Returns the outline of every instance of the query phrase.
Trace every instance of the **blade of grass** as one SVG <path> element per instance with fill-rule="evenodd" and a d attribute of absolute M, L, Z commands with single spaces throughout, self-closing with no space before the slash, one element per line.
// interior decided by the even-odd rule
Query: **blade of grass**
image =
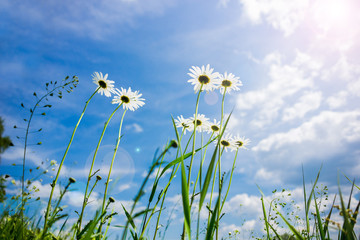
<path fill-rule="evenodd" d="M 189 240 L 191 240 L 191 218 L 190 213 L 189 196 L 189 192 L 185 170 L 183 154 L 181 154 L 181 181 L 182 202 L 183 202 L 184 223 L 186 233 L 187 233 Z M 181 145 L 178 132 L 176 126 L 174 119 L 171 116 L 172 122 L 174 127 L 177 140 L 179 144 L 180 152 L 182 152 L 181 147 Z"/>
<path fill-rule="evenodd" d="M 316 197 L 314 197 L 315 208 L 316 210 L 317 225 L 320 232 L 320 236 L 322 240 L 325 240 L 325 233 L 323 228 L 321 219 L 320 214 L 320 212 L 316 201 Z"/>
<path fill-rule="evenodd" d="M 133 220 L 133 219 L 126 209 L 123 205 L 122 203 L 121 205 L 122 207 L 128 220 L 128 221 L 135 230 L 136 230 L 136 226 Z"/>
<path fill-rule="evenodd" d="M 343 221 L 343 226 L 341 232 L 341 240 L 345 240 L 345 239 L 349 240 L 352 239 L 349 234 L 351 230 L 348 214 L 346 210 L 344 201 L 342 195 L 341 189 L 340 186 L 340 182 L 338 178 L 338 185 L 340 200 L 341 206 L 341 210 L 340 210 L 342 214 L 344 222 Z"/>
<path fill-rule="evenodd" d="M 203 186 L 200 193 L 199 208 L 199 212 L 201 209 L 206 196 L 211 179 L 213 171 L 215 164 L 217 153 L 217 151 L 219 146 L 217 145 L 212 156 L 207 172 L 205 177 Z"/>
<path fill-rule="evenodd" d="M 328 226 L 329 222 L 332 212 L 333 208 L 335 203 L 336 195 L 335 195 L 331 208 L 328 215 L 326 219 L 325 218 L 324 231 L 325 233 L 328 232 Z"/>
<path fill-rule="evenodd" d="M 270 238 L 269 230 L 269 226 L 268 226 L 269 224 L 267 220 L 267 216 L 265 207 L 264 203 L 263 196 L 261 196 L 261 200 L 263 213 L 265 224 L 267 235 L 267 239 L 269 240 Z M 257 184 L 258 189 L 261 191 L 259 186 Z"/>
<path fill-rule="evenodd" d="M 213 238 L 214 230 L 219 226 L 215 226 L 216 218 L 217 214 L 219 214 L 220 198 L 220 193 L 219 196 L 217 200 L 216 204 L 213 211 L 212 210 L 212 214 L 209 225 L 208 224 L 205 240 L 212 240 Z"/>
<path fill-rule="evenodd" d="M 310 230 L 310 226 L 308 214 L 309 213 L 311 200 L 314 194 L 314 190 L 316 186 L 317 182 L 319 178 L 322 167 L 322 164 L 318 173 L 312 188 L 309 196 L 307 200 L 306 199 L 305 179 L 304 174 L 304 170 L 302 165 L 302 169 L 303 180 L 304 198 L 305 210 L 306 226 L 308 238 L 309 236 Z"/>
<path fill-rule="evenodd" d="M 354 184 L 355 187 L 359 190 L 360 190 L 360 187 L 356 185 L 344 174 L 342 174 L 346 177 L 344 178 L 348 178 L 347 179 L 350 183 Z"/>
<path fill-rule="evenodd" d="M 218 149 L 219 149 L 219 142 L 225 130 L 229 120 L 232 114 L 232 112 L 231 112 L 228 117 L 224 125 L 224 127 L 222 130 L 222 131 L 218 137 L 218 144 L 217 144 L 211 159 L 205 178 L 203 186 L 201 188 L 199 204 L 199 212 L 201 209 L 206 196 L 211 179 L 214 167 Z"/>

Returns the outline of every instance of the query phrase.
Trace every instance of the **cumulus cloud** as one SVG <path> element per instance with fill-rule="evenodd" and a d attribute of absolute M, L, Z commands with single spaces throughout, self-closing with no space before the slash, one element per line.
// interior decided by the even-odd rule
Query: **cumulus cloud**
<path fill-rule="evenodd" d="M 349 95 L 347 91 L 341 91 L 336 94 L 327 98 L 326 101 L 330 109 L 336 109 L 342 107 L 347 103 L 347 99 L 348 95 Z"/>
<path fill-rule="evenodd" d="M 291 155 L 295 155 L 302 158 L 304 160 L 314 157 L 325 157 L 346 150 L 346 144 L 360 140 L 360 111 L 339 112 L 323 111 L 298 127 L 290 129 L 289 131 L 272 134 L 268 137 L 260 141 L 252 150 L 268 152 L 270 151 L 285 150 Z"/>
<path fill-rule="evenodd" d="M 319 108 L 322 98 L 322 93 L 318 91 L 319 92 L 308 92 L 304 93 L 304 95 L 300 97 L 298 101 L 294 106 L 286 108 L 283 111 L 283 116 L 282 121 L 287 121 L 292 120 L 296 118 L 300 118 L 304 117 L 307 112 L 315 110 Z"/>
<path fill-rule="evenodd" d="M 300 24 L 303 20 L 305 16 L 307 7 L 309 6 L 309 0 L 298 0 L 294 1 L 278 0 L 238 0 L 243 6 L 243 13 L 245 17 L 255 24 L 259 24 L 265 21 L 269 24 L 274 28 L 283 31 L 285 36 L 291 35 L 294 31 Z"/>
<path fill-rule="evenodd" d="M 299 51 L 296 51 L 296 58 L 290 63 L 283 63 L 284 56 L 276 52 L 270 54 L 265 57 L 263 61 L 263 64 L 268 67 L 270 80 L 269 84 L 260 89 L 247 92 L 243 94 L 239 94 L 237 100 L 237 108 L 241 110 L 252 110 L 256 109 L 257 113 L 255 117 L 250 123 L 256 127 L 262 127 L 272 123 L 272 121 L 278 117 L 282 108 L 285 106 L 287 98 L 290 98 L 297 93 L 303 90 L 312 89 L 314 85 L 314 78 L 318 75 L 318 71 L 323 64 L 309 55 Z M 301 116 L 295 116 L 300 113 L 291 113 L 295 110 L 288 109 L 288 115 L 285 119 L 300 117 L 307 112 L 314 108 L 314 106 L 309 106 L 309 100 L 315 98 L 319 101 L 321 93 L 308 93 L 301 101 L 298 106 L 295 107 L 297 111 L 300 107 L 302 110 Z"/>

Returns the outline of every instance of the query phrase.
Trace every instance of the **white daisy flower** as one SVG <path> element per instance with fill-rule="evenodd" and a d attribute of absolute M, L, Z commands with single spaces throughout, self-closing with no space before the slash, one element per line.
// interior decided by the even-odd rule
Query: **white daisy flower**
<path fill-rule="evenodd" d="M 226 134 L 225 136 L 223 135 L 220 141 L 220 145 L 227 153 L 227 151 L 229 148 L 232 152 L 234 149 L 234 148 L 231 134 Z"/>
<path fill-rule="evenodd" d="M 240 137 L 238 134 L 237 136 L 233 138 L 233 142 L 232 143 L 234 147 L 235 145 L 235 150 L 239 149 L 240 148 L 248 149 L 247 148 L 246 146 L 251 142 L 250 139 L 244 138 L 246 137 Z"/>
<path fill-rule="evenodd" d="M 178 119 L 175 119 L 175 123 L 177 128 L 182 128 L 184 132 L 185 135 L 186 131 L 186 130 L 190 131 L 190 127 L 192 124 L 191 120 L 190 119 L 186 119 L 181 115 L 176 118 Z"/>
<path fill-rule="evenodd" d="M 206 115 L 202 114 L 197 114 L 196 119 L 196 130 L 199 132 L 209 131 L 208 130 L 210 126 L 209 119 L 204 116 Z M 191 131 L 194 130 L 195 122 L 195 113 L 194 116 L 190 118 L 191 125 L 190 126 Z"/>
<path fill-rule="evenodd" d="M 134 111 L 145 104 L 143 101 L 146 99 L 140 98 L 142 95 L 141 93 L 140 95 L 138 91 L 132 92 L 130 86 L 128 90 L 121 88 L 121 90 L 117 89 L 116 87 L 115 92 L 116 95 L 118 95 L 114 97 L 112 101 L 113 104 L 122 104 L 124 109 L 128 109 L 132 111 Z"/>
<path fill-rule="evenodd" d="M 216 119 L 214 119 L 213 122 L 210 122 L 209 125 L 208 133 L 213 133 L 217 135 L 218 135 L 218 134 L 220 130 L 220 122 L 216 121 Z"/>
<path fill-rule="evenodd" d="M 224 75 L 220 74 L 219 79 L 220 88 L 220 92 L 223 94 L 226 88 L 226 92 L 229 93 L 233 90 L 236 91 L 240 90 L 240 88 L 239 87 L 243 85 L 241 81 L 240 82 L 239 77 L 234 77 L 236 76 L 231 73 L 229 73 L 229 75 L 226 71 Z"/>
<path fill-rule="evenodd" d="M 204 66 L 200 67 L 194 66 L 188 70 L 191 72 L 187 74 L 191 77 L 193 77 L 187 82 L 190 82 L 193 86 L 194 84 L 194 89 L 195 93 L 202 89 L 202 91 L 211 91 L 216 88 L 217 84 L 219 84 L 218 77 L 219 73 L 217 72 L 213 73 L 213 68 L 210 68 L 210 67 L 209 63 L 206 67 Z"/>
<path fill-rule="evenodd" d="M 92 76 L 93 78 L 93 82 L 100 88 L 98 92 L 102 95 L 105 94 L 106 97 L 111 97 L 111 93 L 115 93 L 114 86 L 114 81 L 110 80 L 107 80 L 108 74 L 105 74 L 105 76 L 100 72 L 101 73 L 95 72 L 94 73 Z"/>

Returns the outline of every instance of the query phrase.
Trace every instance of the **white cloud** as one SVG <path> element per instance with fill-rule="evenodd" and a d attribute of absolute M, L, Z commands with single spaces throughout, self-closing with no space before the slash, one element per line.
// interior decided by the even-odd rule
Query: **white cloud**
<path fill-rule="evenodd" d="M 330 68 L 324 68 L 322 71 L 321 75 L 321 79 L 326 80 L 333 80 L 334 76 L 336 76 L 338 82 L 339 81 L 351 81 L 355 80 L 359 78 L 360 70 L 360 65 L 350 63 L 345 55 L 341 55 L 338 61 Z"/>
<path fill-rule="evenodd" d="M 136 123 L 132 123 L 134 124 L 126 125 L 125 129 L 127 130 L 131 130 L 135 132 L 135 133 L 139 133 L 143 132 L 143 128 L 138 124 Z"/>
<path fill-rule="evenodd" d="M 287 108 L 286 107 L 283 111 L 283 116 L 282 120 L 285 121 L 294 120 L 292 119 L 300 118 L 304 117 L 307 112 L 315 110 L 319 108 L 321 101 L 322 97 L 322 93 L 320 92 L 305 92 L 303 96 L 300 97 L 298 101 L 294 106 Z"/>
<path fill-rule="evenodd" d="M 328 104 L 330 109 L 336 109 L 342 107 L 347 103 L 347 99 L 348 95 L 349 95 L 347 91 L 341 91 L 339 92 L 333 96 L 330 96 L 330 97 L 326 99 L 327 104 Z"/>
<path fill-rule="evenodd" d="M 249 195 L 245 193 L 241 194 L 238 194 L 227 200 L 224 205 L 223 212 L 236 216 L 242 216 L 245 214 L 254 218 L 256 218 L 262 214 L 262 211 L 260 197 L 258 196 Z"/>
<path fill-rule="evenodd" d="M 131 184 L 123 184 L 118 187 L 118 191 L 121 192 L 126 190 L 130 188 L 131 188 Z"/>
<path fill-rule="evenodd" d="M 24 149 L 20 148 L 9 148 L 7 151 L 2 154 L 2 159 L 4 163 L 13 164 L 13 163 L 18 164 L 22 164 L 23 159 Z M 26 157 L 26 163 L 28 164 L 30 160 L 30 162 L 37 166 L 41 166 L 42 164 L 40 163 L 45 162 L 45 157 L 41 156 L 44 155 L 39 153 L 40 152 L 35 152 L 33 148 L 27 148 Z"/>
<path fill-rule="evenodd" d="M 308 121 L 295 128 L 293 128 L 286 132 L 272 134 L 268 137 L 260 141 L 252 150 L 257 151 L 265 151 L 265 152 L 282 150 L 285 151 L 293 157 L 297 157 L 303 159 L 303 161 L 315 157 L 322 157 L 331 156 L 332 154 L 341 152 L 346 150 L 346 144 L 360 140 L 360 111 L 338 112 L 324 111 L 319 114 Z"/>
<path fill-rule="evenodd" d="M 352 80 L 347 86 L 348 91 L 355 96 L 360 97 L 360 78 L 355 78 L 353 82 Z"/>
<path fill-rule="evenodd" d="M 237 108 L 241 110 L 251 110 L 258 109 L 257 113 L 251 123 L 256 128 L 263 127 L 270 124 L 278 117 L 281 110 L 288 103 L 287 99 L 292 97 L 299 92 L 306 89 L 312 89 L 314 85 L 314 79 L 318 74 L 318 70 L 321 69 L 322 63 L 306 54 L 296 50 L 296 58 L 289 64 L 283 64 L 283 56 L 276 52 L 270 54 L 265 57 L 263 62 L 269 69 L 269 76 L 271 80 L 266 86 L 261 89 L 247 92 L 243 94 L 239 94 L 237 100 Z M 295 108 L 304 107 L 304 103 L 307 105 L 308 98 L 315 97 L 315 95 L 310 95 L 301 100 L 304 102 Z M 303 110 L 304 114 L 310 110 L 308 105 L 307 108 Z M 290 116 L 291 118 L 295 116 Z"/>
<path fill-rule="evenodd" d="M 265 21 L 269 24 L 275 29 L 283 31 L 285 36 L 291 35 L 297 27 L 298 27 L 305 17 L 307 7 L 309 6 L 309 0 L 297 0 L 293 1 L 279 0 L 239 0 L 242 5 L 243 5 L 244 9 L 243 13 L 245 17 L 255 24 L 259 24 Z"/>
<path fill-rule="evenodd" d="M 277 171 L 271 171 L 264 168 L 261 168 L 256 172 L 254 177 L 255 181 L 259 182 L 260 181 L 267 184 L 281 184 L 280 176 L 282 175 Z"/>

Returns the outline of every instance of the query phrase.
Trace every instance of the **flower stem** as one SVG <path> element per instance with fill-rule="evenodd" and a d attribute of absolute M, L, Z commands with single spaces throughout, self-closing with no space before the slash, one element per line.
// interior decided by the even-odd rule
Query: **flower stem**
<path fill-rule="evenodd" d="M 188 188 L 190 187 L 191 177 L 191 175 L 192 165 L 195 153 L 195 147 L 196 137 L 197 119 L 198 108 L 200 95 L 202 90 L 203 84 L 202 84 L 200 88 L 199 92 L 197 96 L 197 99 L 195 109 L 194 125 L 194 129 L 193 132 L 194 132 L 192 148 L 192 153 L 189 167 L 188 178 Z"/>
<path fill-rule="evenodd" d="M 219 151 L 219 155 L 218 162 L 219 170 L 218 174 L 219 180 L 219 194 L 218 199 L 219 197 L 218 205 L 219 203 L 219 209 L 220 211 L 221 197 L 221 190 L 222 186 L 221 179 L 221 160 L 222 152 L 224 151 Z M 221 115 L 220 128 L 220 132 L 224 131 L 223 127 L 224 111 L 224 104 L 227 87 L 225 87 L 223 94 L 221 109 Z M 217 226 L 219 226 L 221 211 L 218 212 L 216 223 L 217 221 Z M 216 240 L 218 239 L 218 228 L 216 228 Z M 221 138 L 218 140 L 221 141 Z"/>
<path fill-rule="evenodd" d="M 92 174 L 93 167 L 94 165 L 98 150 L 102 141 L 102 139 L 109 123 L 116 111 L 121 107 L 122 103 L 119 105 L 118 105 L 109 117 L 105 124 L 99 140 L 96 148 L 94 154 L 88 176 L 87 183 L 85 190 L 83 203 L 81 212 L 80 214 L 78 228 L 77 230 L 78 234 L 81 230 L 81 227 L 83 215 L 89 196 L 90 198 L 90 193 L 88 196 L 87 194 L 90 181 Z"/>
<path fill-rule="evenodd" d="M 116 147 L 115 147 L 111 163 L 109 170 L 109 171 L 106 183 L 105 184 L 105 188 L 103 200 L 102 207 L 102 216 L 105 210 L 105 205 L 107 193 L 111 173 L 114 161 L 118 148 L 121 138 L 121 134 L 122 126 L 125 114 L 127 110 L 128 109 L 125 109 L 122 116 L 120 123 L 119 129 L 118 136 L 116 143 Z M 99 230 L 100 234 L 101 233 L 101 229 L 102 225 L 100 225 Z M 104 219 L 101 219 L 101 223 L 103 220 Z"/>
<path fill-rule="evenodd" d="M 44 226 L 42 238 L 44 238 L 47 230 L 47 221 L 49 216 L 51 204 L 51 202 L 56 184 L 59 177 L 62 166 L 67 155 L 69 149 L 73 140 L 75 133 L 81 121 L 87 107 L 90 101 L 100 88 L 101 87 L 98 87 L 86 102 L 86 103 L 78 121 L 74 129 L 71 137 L 69 142 L 62 159 L 59 166 L 56 177 L 55 178 L 51 185 L 52 188 L 50 194 L 47 207 L 45 214 Z"/>
<path fill-rule="evenodd" d="M 232 168 L 231 171 L 230 178 L 226 194 L 225 195 L 224 199 L 221 206 L 219 213 L 220 214 L 222 210 L 224 205 L 229 192 L 232 180 L 233 174 L 235 167 L 236 160 L 237 158 L 238 150 L 237 148 L 235 155 Z"/>

